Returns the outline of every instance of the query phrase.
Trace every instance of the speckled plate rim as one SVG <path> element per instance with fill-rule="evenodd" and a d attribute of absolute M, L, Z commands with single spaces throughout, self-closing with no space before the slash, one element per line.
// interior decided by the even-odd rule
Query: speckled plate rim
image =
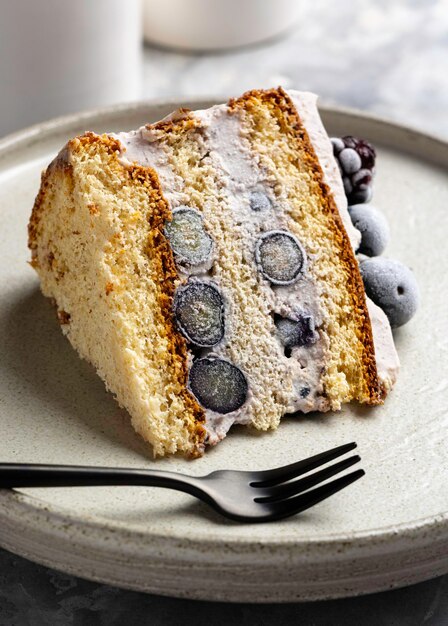
<path fill-rule="evenodd" d="M 0 490 L 0 543 L 8 549 L 38 562 L 86 577 L 130 588 L 177 596 L 241 601 L 254 599 L 247 591 L 221 597 L 219 593 L 209 593 L 202 586 L 175 591 L 175 573 L 171 571 L 171 582 L 157 586 L 148 575 L 148 583 L 134 580 L 132 573 L 150 562 L 157 567 L 188 565 L 196 561 L 196 569 L 207 571 L 207 559 L 197 557 L 213 547 L 213 561 L 219 560 L 221 567 L 240 568 L 254 566 L 254 555 L 262 547 L 269 549 L 269 569 L 284 570 L 284 560 L 287 555 L 294 569 L 301 567 L 303 589 L 292 598 L 290 589 L 269 591 L 257 597 L 257 601 L 288 601 L 338 597 L 370 592 L 419 581 L 448 571 L 448 512 L 400 525 L 380 527 L 370 531 L 330 534 L 314 539 L 301 540 L 300 536 L 252 541 L 235 536 L 223 542 L 219 534 L 210 534 L 207 540 L 173 533 L 146 533 L 127 524 L 84 515 L 77 515 L 66 509 L 48 504 L 28 495 Z M 45 139 L 84 124 L 111 123 L 125 115 L 139 115 L 158 107 L 173 107 L 206 108 L 222 99 L 213 97 L 186 101 L 162 100 L 122 104 L 60 117 L 19 131 L 0 140 L 0 161 L 25 147 L 29 148 Z M 381 117 L 345 108 L 319 106 L 324 122 L 347 128 L 350 120 L 369 125 L 370 134 L 375 134 L 383 145 L 394 147 L 441 167 L 448 167 L 448 142 L 408 126 L 399 125 Z M 366 562 L 376 557 L 376 566 L 370 567 L 370 574 L 359 577 L 358 583 L 345 579 L 341 585 L 341 574 L 347 576 L 347 564 Z M 104 551 L 108 550 L 117 557 L 116 551 L 110 551 L 110 537 L 118 541 L 119 553 L 128 560 L 128 570 L 118 577 Z M 98 566 L 83 553 L 94 547 Z M 71 562 L 64 563 L 62 556 L 70 554 Z M 314 575 L 312 582 L 305 584 L 311 570 Z M 329 570 L 328 564 L 333 558 L 336 565 Z M 291 559 L 290 549 L 294 547 L 294 554 Z M 399 566 L 400 555 L 405 561 Z"/>
<path fill-rule="evenodd" d="M 358 545 L 368 542 L 375 536 L 377 545 L 395 539 L 398 534 L 411 540 L 417 537 L 436 531 L 434 538 L 444 538 L 444 530 L 446 534 L 447 546 L 448 549 L 448 512 L 433 516 L 420 518 L 410 523 L 398 524 L 374 528 L 367 531 L 353 531 L 349 533 L 329 533 L 321 536 L 317 539 L 308 537 L 303 541 L 303 545 L 323 545 L 334 544 L 336 540 L 344 544 L 352 540 L 356 540 Z M 76 515 L 66 507 L 49 504 L 36 497 L 16 491 L 0 489 L 0 519 L 4 500 L 13 503 L 25 511 L 42 511 L 46 514 L 52 514 L 59 524 L 68 521 L 75 523 L 81 520 L 93 530 L 130 530 L 141 538 L 147 537 L 148 533 L 142 532 L 141 528 L 119 520 L 113 522 L 100 516 Z M 271 546 L 287 547 L 296 546 L 302 542 L 295 528 L 295 537 L 260 539 L 251 542 L 245 538 L 226 538 L 227 545 L 239 545 L 243 544 L 248 547 L 254 547 L 267 542 Z M 151 531 L 150 538 L 156 540 L 170 539 L 190 541 L 193 547 L 196 542 L 202 546 L 212 546 L 223 539 L 217 534 L 209 533 L 207 538 L 202 538 L 198 541 L 193 538 L 184 534 L 168 533 L 156 533 Z"/>

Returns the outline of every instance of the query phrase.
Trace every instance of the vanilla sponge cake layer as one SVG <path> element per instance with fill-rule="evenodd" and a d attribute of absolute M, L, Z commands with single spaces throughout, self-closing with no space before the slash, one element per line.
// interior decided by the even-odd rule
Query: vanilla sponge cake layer
<path fill-rule="evenodd" d="M 132 417 L 134 427 L 153 445 L 155 453 L 161 455 L 178 451 L 194 455 L 223 438 L 233 423 L 249 424 L 260 430 L 274 429 L 285 412 L 337 409 L 351 399 L 377 405 L 394 382 L 395 364 L 377 370 L 371 325 L 353 247 L 360 237 L 348 220 L 342 187 L 331 152 L 331 145 L 320 123 L 313 96 L 276 90 L 248 93 L 240 99 L 202 112 L 180 112 L 161 122 L 130 133 L 101 137 L 90 135 L 73 140 L 45 174 L 30 226 L 30 243 L 44 293 L 56 300 L 64 332 L 83 357 L 94 363 L 103 379 Z M 217 286 L 224 300 L 226 334 L 216 346 L 198 351 L 186 342 L 172 315 L 175 290 L 193 279 Z M 190 390 L 187 376 L 195 359 L 211 354 L 234 364 L 244 373 L 248 383 L 247 399 L 238 410 L 222 414 L 201 406 Z M 176 263 L 163 229 L 173 210 L 184 205 L 199 212 L 214 245 L 212 263 L 194 270 L 194 277 Z M 272 285 L 260 272 L 254 259 L 255 242 L 264 233 L 277 230 L 293 233 L 306 251 L 306 269 L 296 283 L 284 286 Z M 279 339 L 275 319 L 294 318 L 298 311 L 311 315 L 315 325 L 315 342 L 287 350 Z M 383 316 L 375 314 L 376 334 L 386 343 L 390 354 L 394 354 L 392 336 Z M 270 201 L 267 211 L 253 211 L 249 198 L 254 191 Z M 313 148 L 319 142 L 319 160 Z"/>

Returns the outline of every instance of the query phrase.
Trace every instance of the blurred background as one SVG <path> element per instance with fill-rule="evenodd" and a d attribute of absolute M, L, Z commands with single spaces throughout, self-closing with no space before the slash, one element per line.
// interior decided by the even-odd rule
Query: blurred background
<path fill-rule="evenodd" d="M 284 35 L 264 44 L 219 55 L 202 53 L 195 56 L 145 48 L 143 97 L 200 96 L 205 94 L 236 95 L 247 89 L 281 85 L 285 87 L 315 91 L 325 103 L 354 107 L 392 118 L 404 124 L 413 124 L 434 133 L 441 133 L 448 138 L 448 2 L 444 0 L 337 0 L 293 0 L 298 9 L 295 22 Z"/>
<path fill-rule="evenodd" d="M 448 138 L 448 0 L 341 0 L 334 2 L 325 0 L 154 0 L 0 0 L 0 136 L 26 126 L 55 116 L 104 105 L 140 99 L 188 99 L 210 95 L 225 98 L 238 95 L 249 88 L 279 86 L 317 92 L 324 103 L 354 107 L 375 113 Z"/>

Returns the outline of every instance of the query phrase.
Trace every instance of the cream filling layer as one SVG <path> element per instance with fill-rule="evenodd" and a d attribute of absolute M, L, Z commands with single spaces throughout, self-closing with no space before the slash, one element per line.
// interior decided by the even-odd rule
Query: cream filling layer
<path fill-rule="evenodd" d="M 286 356 L 273 321 L 274 314 L 294 319 L 300 314 L 312 314 L 317 327 L 322 321 L 319 306 L 318 288 L 307 272 L 295 283 L 286 287 L 273 286 L 260 276 L 254 261 L 255 241 L 265 231 L 287 229 L 286 211 L 274 194 L 266 172 L 261 168 L 243 135 L 241 122 L 238 114 L 229 114 L 227 107 L 218 106 L 193 113 L 200 120 L 209 159 L 220 181 L 233 215 L 235 235 L 242 241 L 243 259 L 247 268 L 251 268 L 251 278 L 256 286 L 265 319 L 263 336 L 260 340 L 264 345 L 271 362 L 275 361 L 274 370 L 278 376 L 269 379 L 269 384 L 282 407 L 282 414 L 298 411 L 328 410 L 327 401 L 323 396 L 321 376 L 325 361 L 325 339 L 319 335 L 316 342 L 308 346 L 293 348 L 290 357 Z M 234 423 L 246 423 L 250 415 L 244 407 L 237 413 L 224 416 L 208 415 L 207 423 L 209 431 L 220 437 Z M 257 212 L 250 207 L 250 196 L 253 191 L 261 192 L 270 199 L 271 208 Z M 248 372 L 253 399 L 264 397 L 267 376 L 254 380 L 253 372 Z M 214 354 L 228 359 L 227 344 L 223 343 L 213 349 Z M 234 315 L 242 315 L 242 311 L 234 311 Z M 300 395 L 304 389 L 308 395 Z M 246 403 L 248 409 L 252 399 Z M 228 341 L 232 341 L 231 332 Z"/>

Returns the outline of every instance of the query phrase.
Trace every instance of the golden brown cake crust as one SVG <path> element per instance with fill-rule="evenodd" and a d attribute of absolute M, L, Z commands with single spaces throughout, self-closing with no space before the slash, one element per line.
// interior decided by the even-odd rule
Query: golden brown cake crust
<path fill-rule="evenodd" d="M 71 140 L 67 144 L 43 173 L 40 189 L 34 204 L 28 228 L 28 244 L 32 254 L 31 265 L 37 269 L 37 254 L 41 224 L 53 175 L 57 172 L 70 180 L 73 188 L 73 170 L 70 160 L 72 154 L 83 151 L 90 144 L 96 144 L 108 153 L 120 170 L 124 182 L 128 184 L 130 179 L 147 190 L 150 211 L 149 216 L 151 233 L 147 243 L 147 251 L 151 250 L 152 262 L 157 264 L 157 271 L 160 276 L 158 302 L 164 321 L 165 333 L 168 339 L 167 360 L 163 367 L 172 368 L 182 386 L 181 396 L 187 413 L 194 419 L 194 426 L 190 432 L 191 448 L 190 454 L 194 457 L 202 454 L 206 435 L 204 411 L 187 388 L 188 371 L 187 364 L 187 343 L 175 326 L 172 313 L 172 304 L 178 276 L 171 247 L 163 231 L 165 221 L 171 219 L 171 212 L 162 192 L 157 174 L 153 169 L 134 164 L 125 167 L 120 163 L 121 145 L 117 140 L 107 135 L 99 136 L 88 131 L 84 135 Z M 58 316 L 60 323 L 64 325 L 70 323 L 70 314 L 60 309 Z M 113 292 L 113 285 L 109 283 L 106 287 L 106 296 Z M 91 214 L 95 214 L 95 207 L 89 207 Z M 48 262 L 48 269 L 53 272 L 52 263 Z"/>
<path fill-rule="evenodd" d="M 360 346 L 362 350 L 362 357 L 366 403 L 374 405 L 382 403 L 386 394 L 385 390 L 379 381 L 376 364 L 373 338 L 369 314 L 367 308 L 364 286 L 352 247 L 330 189 L 325 183 L 323 173 L 307 132 L 289 95 L 279 86 L 277 89 L 248 91 L 239 98 L 230 100 L 228 105 L 230 111 L 235 111 L 241 108 L 250 110 L 252 103 L 259 102 L 274 104 L 274 110 L 281 128 L 304 148 L 307 160 L 307 165 L 319 187 L 322 206 L 322 210 L 332 217 L 334 241 L 340 252 L 340 257 L 347 270 L 349 289 L 357 322 L 357 329 Z"/>
<path fill-rule="evenodd" d="M 187 388 L 188 374 L 187 360 L 188 356 L 186 340 L 176 328 L 173 317 L 173 302 L 178 276 L 172 250 L 166 237 L 163 232 L 165 222 L 173 217 L 168 205 L 163 196 L 157 174 L 153 169 L 133 164 L 129 169 L 131 177 L 147 187 L 151 197 L 151 201 L 153 210 L 151 214 L 151 235 L 147 243 L 148 247 L 157 252 L 157 261 L 159 266 L 160 286 L 159 304 L 165 321 L 165 329 L 169 339 L 169 345 L 168 349 L 172 362 L 166 363 L 167 367 L 174 367 L 179 376 L 179 382 L 183 385 L 182 398 L 188 411 L 195 417 L 195 431 L 192 435 L 197 452 L 193 456 L 200 454 L 200 445 L 204 442 L 206 435 L 204 411 Z"/>

